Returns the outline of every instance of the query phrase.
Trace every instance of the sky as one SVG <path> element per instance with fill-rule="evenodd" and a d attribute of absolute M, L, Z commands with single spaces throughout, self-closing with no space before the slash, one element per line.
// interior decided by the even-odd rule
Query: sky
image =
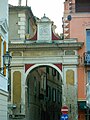
<path fill-rule="evenodd" d="M 35 16 L 39 18 L 43 17 L 45 13 L 46 17 L 48 17 L 51 21 L 55 22 L 54 23 L 57 27 L 55 31 L 57 31 L 55 32 L 59 34 L 62 33 L 62 20 L 64 8 L 64 1 L 66 0 L 27 0 L 27 5 L 30 6 L 32 11 L 34 15 Z M 18 0 L 8 0 L 9 4 L 14 5 L 18 5 Z M 22 5 L 25 6 L 26 4 L 26 0 L 22 0 Z"/>

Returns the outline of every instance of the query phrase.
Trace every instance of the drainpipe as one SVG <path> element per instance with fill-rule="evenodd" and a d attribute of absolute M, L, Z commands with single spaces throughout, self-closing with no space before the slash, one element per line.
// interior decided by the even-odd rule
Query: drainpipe
<path fill-rule="evenodd" d="M 26 0 L 26 5 L 27 7 L 27 2 L 29 1 Z"/>
<path fill-rule="evenodd" d="M 18 0 L 18 6 L 21 6 L 21 0 Z"/>

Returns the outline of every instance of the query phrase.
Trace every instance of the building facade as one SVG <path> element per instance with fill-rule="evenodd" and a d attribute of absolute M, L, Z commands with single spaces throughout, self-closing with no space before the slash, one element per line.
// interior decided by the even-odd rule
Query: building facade
<path fill-rule="evenodd" d="M 7 50 L 8 52 L 8 0 L 1 0 L 0 3 L 1 1 L 0 6 L 0 119 L 3 120 L 7 120 L 8 113 L 7 108 L 8 91 L 8 86 L 7 88 L 8 84 L 8 70 L 7 72 L 6 68 L 3 63 L 3 56 L 6 52 Z"/>
<path fill-rule="evenodd" d="M 77 106 L 77 84 L 78 80 L 77 78 L 78 66 L 79 62 L 78 51 L 82 48 L 83 44 L 83 42 L 78 42 L 77 38 L 71 39 L 67 39 L 61 40 L 59 36 L 55 33 L 54 29 L 55 29 L 54 23 L 49 18 L 44 15 L 41 19 L 36 18 L 36 19 L 35 23 L 33 18 L 28 26 L 26 23 L 28 16 L 26 18 L 27 12 L 24 11 L 26 11 L 28 7 L 23 8 L 22 6 L 11 6 L 10 10 L 11 9 L 9 19 L 11 24 L 9 30 L 10 34 L 9 35 L 9 50 L 12 56 L 11 71 L 10 70 L 11 79 L 10 83 L 11 89 L 10 91 L 11 93 L 9 101 L 10 101 L 12 105 L 15 105 L 15 109 L 11 109 L 10 115 L 10 119 L 12 119 L 17 118 L 18 120 L 21 118 L 27 120 L 36 120 L 34 119 L 43 120 L 47 120 L 47 119 L 51 120 L 60 119 L 61 112 L 61 108 L 63 105 L 67 105 L 69 110 L 68 115 L 69 113 L 69 119 L 71 120 L 72 119 L 77 120 L 78 107 Z M 27 28 L 35 28 L 32 34 L 30 31 L 26 37 L 27 33 Z M 12 28 L 13 24 L 16 24 L 15 28 Z M 11 34 L 11 33 L 14 29 L 15 32 Z M 23 31 L 23 27 L 26 28 L 24 31 Z M 24 18 L 23 20 L 22 18 L 22 14 Z M 25 20 L 22 22 L 20 21 Z M 31 11 L 28 12 L 31 13 Z"/>
<path fill-rule="evenodd" d="M 90 119 L 90 114 L 89 110 L 90 106 L 90 93 L 89 76 L 90 72 L 89 55 L 90 41 L 89 43 L 90 33 L 90 13 L 90 1 L 88 0 L 65 0 L 64 5 L 64 9 L 63 24 L 64 38 L 77 38 L 78 40 L 78 42 L 83 42 L 84 44 L 84 45 L 81 50 L 78 51 L 79 57 L 78 74 L 78 119 L 81 120 L 86 120 Z"/>

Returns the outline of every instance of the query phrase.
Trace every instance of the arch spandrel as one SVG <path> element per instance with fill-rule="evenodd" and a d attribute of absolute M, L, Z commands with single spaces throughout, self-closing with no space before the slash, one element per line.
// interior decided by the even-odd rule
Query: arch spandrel
<path fill-rule="evenodd" d="M 44 66 L 49 66 L 55 68 L 60 74 L 63 80 L 62 68 L 62 64 L 61 63 L 59 64 L 26 64 L 25 67 L 25 73 L 26 71 L 25 77 L 26 78 L 30 71 L 37 67 Z M 25 79 L 25 80 L 26 80 L 27 79 Z"/>

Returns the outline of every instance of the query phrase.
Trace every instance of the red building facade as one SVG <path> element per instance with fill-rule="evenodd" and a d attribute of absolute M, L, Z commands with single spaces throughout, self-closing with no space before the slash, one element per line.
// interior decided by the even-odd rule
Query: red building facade
<path fill-rule="evenodd" d="M 90 28 L 90 1 L 88 0 L 65 0 L 64 5 L 64 9 L 63 26 L 64 37 L 65 39 L 70 38 L 77 38 L 78 40 L 78 42 L 83 42 L 84 44 L 83 48 L 78 51 L 79 55 L 79 59 L 78 72 L 78 120 L 85 120 L 89 119 L 89 109 L 90 105 L 89 96 L 89 87 L 90 89 L 89 82 L 89 75 L 90 69 L 89 56 L 90 47 L 89 49 L 90 43 L 89 44 Z"/>

